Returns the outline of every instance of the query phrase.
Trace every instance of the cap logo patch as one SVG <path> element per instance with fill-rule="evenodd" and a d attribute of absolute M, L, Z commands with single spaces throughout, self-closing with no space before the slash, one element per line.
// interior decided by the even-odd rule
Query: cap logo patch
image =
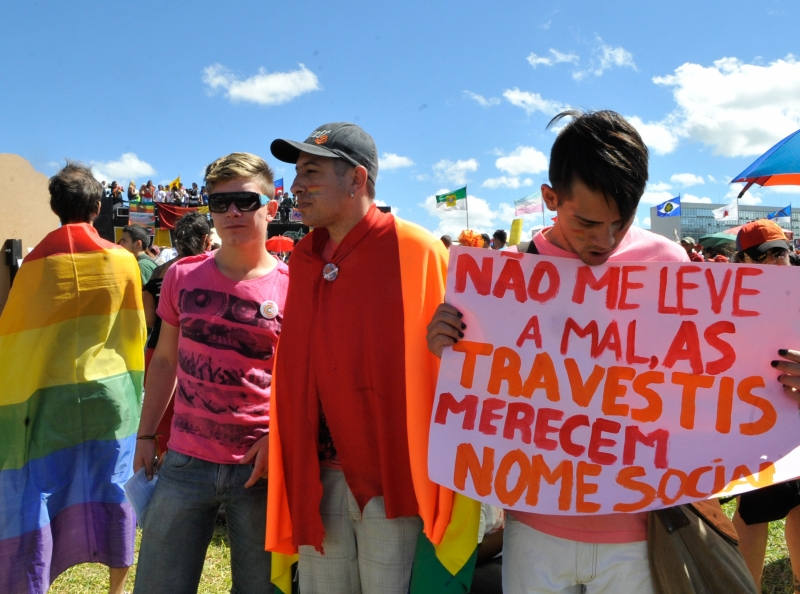
<path fill-rule="evenodd" d="M 309 136 L 314 139 L 314 143 L 317 145 L 325 144 L 329 138 L 330 129 L 318 129 Z"/>

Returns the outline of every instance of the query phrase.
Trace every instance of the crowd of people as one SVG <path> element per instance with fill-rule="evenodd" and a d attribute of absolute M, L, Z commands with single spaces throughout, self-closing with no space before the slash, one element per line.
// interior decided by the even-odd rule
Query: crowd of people
<path fill-rule="evenodd" d="M 503 511 L 478 504 L 431 481 L 428 472 L 428 434 L 441 353 L 464 338 L 463 314 L 445 302 L 448 236 L 440 238 L 376 208 L 378 152 L 372 137 L 356 124 L 338 122 L 319 125 L 304 141 L 275 139 L 269 148 L 276 159 L 295 165 L 294 203 L 313 231 L 295 246 L 289 266 L 266 250 L 267 224 L 285 206 L 274 199 L 273 172 L 262 158 L 248 153 L 230 153 L 207 165 L 203 185 L 169 196 L 162 186 L 130 184 L 128 201 L 195 200 L 206 205 L 221 245 L 211 251 L 211 228 L 203 215 L 187 214 L 176 227 L 177 253 L 160 265 L 147 254 L 148 240 L 141 227 L 127 226 L 118 245 L 101 239 L 92 225 L 104 196 L 123 193 L 114 181 L 107 191 L 84 166 L 70 164 L 50 179 L 51 204 L 63 225 L 32 252 L 59 278 L 63 307 L 84 313 L 94 341 L 82 350 L 53 348 L 40 355 L 44 368 L 70 372 L 46 385 L 67 395 L 49 412 L 50 393 L 13 420 L 34 425 L 48 413 L 62 420 L 48 424 L 49 439 L 70 445 L 54 452 L 52 465 L 68 466 L 59 483 L 46 487 L 30 473 L 14 475 L 19 484 L 3 493 L 1 526 L 16 522 L 13 538 L 0 532 L 0 591 L 45 592 L 53 578 L 71 564 L 97 560 L 111 567 L 110 592 L 120 593 L 133 558 L 133 517 L 122 486 L 137 470 L 156 483 L 142 525 L 134 593 L 196 592 L 219 510 L 225 508 L 233 592 L 271 592 L 278 561 L 296 553 L 300 593 L 382 593 L 469 591 L 472 578 L 459 582 L 460 568 L 490 567 L 489 580 L 471 591 L 655 593 L 646 541 L 647 513 L 570 516 Z M 637 131 L 616 112 L 562 113 L 551 123 L 567 118 L 551 149 L 549 183 L 541 186 L 543 201 L 558 218 L 522 246 L 508 246 L 504 229 L 490 235 L 464 230 L 459 244 L 576 259 L 593 266 L 616 261 L 687 262 L 692 254 L 679 243 L 630 225 L 648 178 L 648 151 Z M 755 593 L 763 564 L 766 522 L 785 516 L 796 591 L 800 591 L 800 482 L 741 496 L 735 522 Z M 0 348 L 20 356 L 19 368 L 0 378 L 3 385 L 15 384 L 33 345 L 14 332 L 37 270 L 25 260 L 0 318 Z M 775 223 L 761 220 L 744 225 L 737 236 L 738 262 L 789 265 L 789 245 Z M 800 401 L 800 349 L 776 343 L 772 363 L 788 398 Z M 103 500 L 83 502 L 89 513 L 70 517 L 72 531 L 59 530 L 70 513 L 68 492 L 103 492 Z M 74 346 L 74 327 L 57 325 L 50 337 Z M 30 434 L 19 430 L 10 450 L 30 451 Z M 35 539 L 15 515 L 46 518 L 35 526 Z M 81 264 L 86 253 L 101 254 L 94 269 Z M 107 441 L 102 464 L 89 457 Z M 95 382 L 99 368 L 109 372 L 109 382 Z M 54 324 L 62 318 L 42 311 Z M 456 543 L 453 532 L 468 535 Z"/>
<path fill-rule="evenodd" d="M 178 181 L 172 183 L 155 186 L 151 179 L 137 188 L 135 181 L 131 180 L 126 191 L 115 180 L 108 184 L 104 179 L 101 183 L 103 190 L 104 196 L 111 197 L 114 205 L 131 204 L 138 204 L 167 203 L 185 206 L 198 206 L 207 204 L 208 195 L 205 186 L 199 187 L 195 181 L 188 188 L 182 183 Z"/>

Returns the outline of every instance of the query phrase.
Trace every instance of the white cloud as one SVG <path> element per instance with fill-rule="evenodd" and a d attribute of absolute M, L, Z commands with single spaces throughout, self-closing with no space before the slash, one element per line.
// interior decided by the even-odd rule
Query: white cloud
<path fill-rule="evenodd" d="M 485 179 L 481 186 L 492 189 L 501 188 L 517 189 L 521 187 L 529 187 L 533 185 L 533 180 L 529 178 L 525 178 L 521 179 L 516 176 L 500 176 L 498 177 Z"/>
<path fill-rule="evenodd" d="M 651 227 L 651 217 L 647 216 L 645 217 L 644 217 L 639 225 L 640 226 L 646 229 L 650 229 Z M 637 224 L 638 222 L 638 216 L 637 218 Z"/>
<path fill-rule="evenodd" d="M 600 37 L 596 37 L 596 45 L 592 52 L 592 56 L 590 60 L 590 64 L 587 68 L 573 72 L 573 79 L 580 80 L 589 75 L 597 77 L 601 76 L 608 70 L 612 68 L 629 68 L 635 71 L 637 68 L 632 54 L 627 50 L 620 46 L 615 47 L 607 44 Z"/>
<path fill-rule="evenodd" d="M 800 61 L 791 55 L 764 65 L 745 63 L 734 57 L 721 58 L 709 66 L 685 62 L 671 74 L 652 78 L 655 84 L 671 88 L 677 109 L 671 114 L 678 134 L 711 147 L 714 153 L 728 157 L 735 157 L 759 155 L 785 136 L 800 127 Z"/>
<path fill-rule="evenodd" d="M 647 188 L 648 191 L 657 192 L 662 192 L 668 190 L 672 188 L 671 184 L 664 182 L 658 182 L 654 183 L 648 183 Z"/>
<path fill-rule="evenodd" d="M 95 178 L 101 181 L 117 181 L 119 185 L 127 187 L 127 183 L 132 180 L 137 182 L 140 186 L 142 182 L 142 178 L 151 177 L 157 172 L 148 162 L 142 160 L 134 153 L 123 153 L 119 159 L 112 161 L 90 161 L 91 170 Z"/>
<path fill-rule="evenodd" d="M 452 161 L 445 159 L 441 160 L 433 165 L 433 170 L 437 179 L 444 182 L 449 182 L 458 186 L 462 186 L 466 184 L 468 173 L 477 171 L 478 167 L 478 161 L 473 158 L 465 160 Z"/>
<path fill-rule="evenodd" d="M 516 87 L 512 89 L 508 89 L 503 92 L 503 97 L 513 105 L 522 108 L 529 114 L 536 112 L 541 112 L 548 116 L 552 116 L 566 109 L 566 106 L 555 101 L 545 99 L 539 94 L 520 90 Z"/>
<path fill-rule="evenodd" d="M 751 195 L 748 191 L 739 201 L 740 204 L 746 204 L 751 205 L 760 204 L 764 203 L 761 197 L 756 195 Z M 738 195 L 738 192 L 735 194 Z"/>
<path fill-rule="evenodd" d="M 704 203 L 711 203 L 714 201 L 709 197 L 705 196 L 701 197 L 688 193 L 683 193 L 685 194 L 681 194 L 681 202 Z"/>
<path fill-rule="evenodd" d="M 483 107 L 489 107 L 497 105 L 502 101 L 498 98 L 494 97 L 487 98 L 481 95 L 468 90 L 464 90 L 463 92 L 466 96 L 474 101 Z"/>
<path fill-rule="evenodd" d="M 552 48 L 548 50 L 549 56 L 541 56 L 534 53 L 529 54 L 526 59 L 531 66 L 535 68 L 540 65 L 545 66 L 552 66 L 559 63 L 578 63 L 579 58 L 576 54 L 568 53 L 564 53 Z"/>
<path fill-rule="evenodd" d="M 667 124 L 660 122 L 654 122 L 646 123 L 637 116 L 628 116 L 627 119 L 634 127 L 638 131 L 646 145 L 657 154 L 668 154 L 674 151 L 678 143 L 678 136 Z"/>
<path fill-rule="evenodd" d="M 304 65 L 300 63 L 298 69 L 293 71 L 268 73 L 264 68 L 259 68 L 258 74 L 242 79 L 221 64 L 215 63 L 205 68 L 203 72 L 203 81 L 211 91 L 222 89 L 230 100 L 251 102 L 263 105 L 278 105 L 288 102 L 300 95 L 320 89 L 317 76 Z"/>
<path fill-rule="evenodd" d="M 414 163 L 410 158 L 392 153 L 384 153 L 379 160 L 379 170 L 384 170 L 384 171 L 413 166 Z"/>
<path fill-rule="evenodd" d="M 538 174 L 548 169 L 548 157 L 533 147 L 527 146 L 518 146 L 509 154 L 498 158 L 495 162 L 496 167 L 500 170 L 510 175 L 516 176 L 524 174 Z"/>
<path fill-rule="evenodd" d="M 704 177 L 690 173 L 675 173 L 670 178 L 671 182 L 679 186 L 687 187 L 695 185 L 701 185 L 705 183 Z"/>
<path fill-rule="evenodd" d="M 761 193 L 767 189 L 760 186 L 754 185 L 739 199 L 739 204 L 761 204 L 765 202 Z M 737 198 L 739 193 L 745 184 L 736 184 L 734 185 L 728 185 L 726 193 L 721 197 L 716 198 L 711 202 L 719 204 L 730 204 L 733 200 Z M 771 202 L 769 199 L 766 202 Z"/>

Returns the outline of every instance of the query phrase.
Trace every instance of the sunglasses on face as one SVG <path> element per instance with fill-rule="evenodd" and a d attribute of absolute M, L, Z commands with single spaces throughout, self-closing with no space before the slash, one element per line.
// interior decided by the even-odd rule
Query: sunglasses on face
<path fill-rule="evenodd" d="M 269 197 L 265 195 L 254 192 L 243 192 L 227 192 L 213 193 L 208 196 L 208 201 L 209 211 L 216 213 L 226 213 L 233 202 L 240 212 L 249 212 L 254 211 L 267 204 Z"/>
<path fill-rule="evenodd" d="M 788 249 L 780 247 L 773 247 L 768 250 L 759 256 L 760 257 L 756 260 L 760 262 L 765 261 L 768 259 L 781 259 L 785 257 L 788 253 Z"/>

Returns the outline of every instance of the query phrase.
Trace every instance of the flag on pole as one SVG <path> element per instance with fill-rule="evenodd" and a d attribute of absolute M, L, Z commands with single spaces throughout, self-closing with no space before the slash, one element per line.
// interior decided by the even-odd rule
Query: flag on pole
<path fill-rule="evenodd" d="M 283 182 L 283 178 L 279 178 L 274 181 L 274 195 L 276 198 L 280 197 L 283 193 L 284 187 Z"/>
<path fill-rule="evenodd" d="M 767 215 L 767 219 L 775 220 L 779 225 L 782 224 L 789 225 L 791 222 L 791 203 L 785 207 Z"/>
<path fill-rule="evenodd" d="M 169 189 L 172 190 L 179 187 L 181 183 L 181 177 L 179 176 L 169 183 Z"/>
<path fill-rule="evenodd" d="M 657 216 L 661 217 L 680 216 L 680 196 L 677 196 L 657 205 Z"/>
<path fill-rule="evenodd" d="M 534 194 L 532 194 L 514 201 L 515 216 L 518 216 L 522 214 L 537 213 L 541 213 L 543 210 L 543 206 L 541 197 Z"/>
<path fill-rule="evenodd" d="M 447 193 L 436 195 L 436 204 L 437 208 L 442 208 L 462 210 L 466 210 L 466 205 L 467 193 L 466 186 Z"/>
<path fill-rule="evenodd" d="M 738 221 L 738 199 L 734 199 L 731 203 L 725 206 L 712 210 L 712 213 L 715 219 L 721 221 Z"/>

